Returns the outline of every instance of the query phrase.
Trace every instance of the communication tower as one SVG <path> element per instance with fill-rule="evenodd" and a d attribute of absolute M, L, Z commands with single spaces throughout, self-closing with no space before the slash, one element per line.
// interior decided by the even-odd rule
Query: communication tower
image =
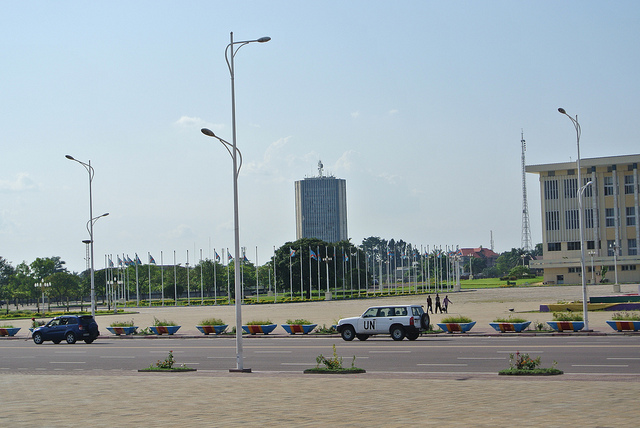
<path fill-rule="evenodd" d="M 521 129 L 521 142 L 522 154 L 521 158 L 522 170 L 522 192 L 523 196 L 522 217 L 521 248 L 526 252 L 531 252 L 533 248 L 532 243 L 529 219 L 526 185 L 525 162 L 526 143 L 523 136 L 523 132 Z"/>

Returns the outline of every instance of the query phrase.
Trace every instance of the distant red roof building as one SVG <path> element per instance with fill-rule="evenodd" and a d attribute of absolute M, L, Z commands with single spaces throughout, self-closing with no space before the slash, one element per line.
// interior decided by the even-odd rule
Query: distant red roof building
<path fill-rule="evenodd" d="M 486 267 L 494 267 L 499 256 L 500 255 L 491 250 L 481 246 L 478 248 L 461 248 L 460 250 L 462 257 L 470 257 L 486 259 Z"/>

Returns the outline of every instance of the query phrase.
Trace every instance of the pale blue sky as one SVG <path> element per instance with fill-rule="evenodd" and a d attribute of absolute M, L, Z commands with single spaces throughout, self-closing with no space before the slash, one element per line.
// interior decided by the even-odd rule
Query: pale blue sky
<path fill-rule="evenodd" d="M 237 131 L 245 163 L 240 176 L 240 241 L 253 262 L 257 245 L 260 264 L 266 262 L 273 248 L 295 239 L 294 181 L 317 173 L 316 164 L 321 158 L 327 171 L 347 180 L 349 234 L 355 244 L 370 236 L 401 239 L 416 245 L 489 246 L 491 230 L 498 253 L 521 245 L 521 194 L 520 131 L 527 141 L 527 165 L 576 160 L 575 133 L 570 121 L 556 111 L 561 106 L 579 118 L 583 130 L 581 149 L 583 158 L 638 153 L 635 121 L 640 90 L 639 78 L 640 3 L 633 1 L 336 1 L 314 2 L 288 1 L 153 1 L 6 1 L 0 3 L 0 134 L 0 254 L 15 265 L 38 257 L 61 256 L 73 271 L 83 270 L 88 209 L 88 175 L 81 166 L 64 158 L 66 153 L 95 166 L 94 215 L 111 212 L 95 226 L 96 267 L 103 267 L 105 254 L 151 255 L 171 263 L 175 249 L 180 263 L 216 248 L 233 247 L 231 161 L 223 147 L 198 131 L 203 125 L 231 140 L 230 80 L 223 53 L 232 30 L 237 41 L 271 36 L 270 43 L 245 46 L 236 56 Z M 541 241 L 538 176 L 527 178 L 533 244 Z"/>

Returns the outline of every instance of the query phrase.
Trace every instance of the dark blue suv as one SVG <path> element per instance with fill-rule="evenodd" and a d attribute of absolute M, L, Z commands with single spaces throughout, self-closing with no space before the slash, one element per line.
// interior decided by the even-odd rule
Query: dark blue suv
<path fill-rule="evenodd" d="M 51 341 L 55 344 L 59 343 L 63 340 L 70 344 L 74 344 L 78 340 L 84 340 L 85 343 L 90 344 L 99 336 L 98 326 L 92 315 L 64 315 L 52 319 L 46 325 L 34 329 L 32 336 L 34 343 L 41 344 L 45 341 Z"/>

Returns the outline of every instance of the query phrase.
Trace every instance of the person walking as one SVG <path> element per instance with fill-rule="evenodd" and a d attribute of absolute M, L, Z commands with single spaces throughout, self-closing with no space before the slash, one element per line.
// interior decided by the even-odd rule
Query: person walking
<path fill-rule="evenodd" d="M 426 300 L 427 305 L 426 312 L 428 312 L 433 313 L 432 300 L 431 296 L 429 294 L 427 297 L 427 302 Z"/>
<path fill-rule="evenodd" d="M 443 304 L 442 307 L 441 312 L 443 309 L 445 313 L 448 313 L 448 305 L 451 304 L 452 304 L 452 302 L 448 297 L 447 295 L 446 295 L 442 303 Z"/>
<path fill-rule="evenodd" d="M 438 310 L 440 310 L 440 313 L 443 313 L 441 305 L 440 300 L 439 294 L 436 294 L 435 301 L 435 313 L 438 313 Z"/>

